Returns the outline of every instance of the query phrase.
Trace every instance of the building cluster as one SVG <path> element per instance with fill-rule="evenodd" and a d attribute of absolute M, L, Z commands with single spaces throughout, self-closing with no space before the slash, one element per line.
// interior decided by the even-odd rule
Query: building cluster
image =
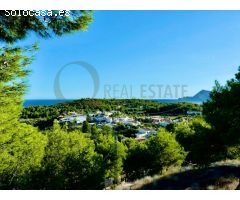
<path fill-rule="evenodd" d="M 104 112 L 106 113 L 101 112 L 97 112 L 93 114 L 89 114 L 89 118 L 92 124 L 96 124 L 99 128 L 100 127 L 104 125 L 108 125 L 113 127 L 117 125 L 118 124 L 128 125 L 138 127 L 136 135 L 136 139 L 139 140 L 143 140 L 149 137 L 153 134 L 154 134 L 158 133 L 155 130 L 147 128 L 140 128 L 141 124 L 141 123 L 132 118 L 131 118 L 127 116 L 113 117 L 113 113 L 109 112 Z M 68 112 L 70 113 L 66 113 L 63 115 L 59 116 L 59 123 L 75 123 L 80 124 L 87 120 L 87 115 L 79 114 L 78 114 L 74 112 Z"/>
<path fill-rule="evenodd" d="M 86 122 L 87 117 L 86 115 L 78 114 L 74 112 L 70 112 L 64 115 L 59 116 L 59 123 L 71 123 L 76 122 L 74 123 L 80 124 L 84 122 L 85 120 Z"/>
<path fill-rule="evenodd" d="M 105 125 L 106 124 L 114 126 L 120 123 L 126 125 L 138 126 L 141 125 L 140 122 L 139 122 L 134 119 L 127 116 L 113 117 L 113 113 L 109 112 L 104 112 L 106 113 L 101 112 L 97 112 L 94 114 L 89 114 L 89 117 L 91 122 L 96 124 L 99 126 Z M 59 123 L 62 123 L 75 122 L 78 124 L 82 123 L 87 120 L 87 115 L 79 114 L 78 114 L 74 112 L 70 112 L 63 115 L 59 116 Z"/>
<path fill-rule="evenodd" d="M 109 112 L 105 112 L 107 113 L 102 113 L 92 114 L 90 115 L 91 119 L 92 122 L 95 123 L 100 126 L 103 125 L 107 124 L 113 126 L 114 126 L 120 123 L 121 124 L 135 126 L 139 126 L 140 124 L 140 122 L 139 122 L 134 119 L 127 116 L 115 117 L 113 117 L 113 113 Z"/>
<path fill-rule="evenodd" d="M 89 116 L 72 112 L 65 113 L 64 115 L 60 116 L 59 117 L 59 123 L 73 123 L 80 124 L 87 120 L 88 116 L 91 123 L 95 124 L 99 127 L 103 126 L 104 125 L 108 125 L 112 127 L 116 126 L 118 124 L 128 125 L 137 127 L 136 139 L 139 140 L 143 140 L 151 136 L 152 135 L 157 133 L 157 131 L 153 129 L 149 128 L 144 128 L 142 127 L 140 122 L 130 117 L 121 115 L 122 116 L 114 116 L 114 111 L 112 112 L 97 112 L 93 114 L 89 114 Z M 174 117 L 153 116 L 149 118 L 151 122 L 160 126 L 161 127 L 165 127 L 170 124 L 175 123 L 179 123 L 186 119 L 183 117 Z M 190 116 L 201 115 L 201 112 L 197 111 L 188 111 L 186 114 Z"/>
<path fill-rule="evenodd" d="M 165 127 L 170 124 L 175 123 L 179 123 L 183 121 L 185 119 L 183 118 L 178 118 L 180 117 L 176 118 L 166 117 L 156 116 L 151 117 L 150 119 L 152 123 L 157 124 L 161 127 Z"/>
<path fill-rule="evenodd" d="M 165 127 L 170 124 L 175 123 L 179 123 L 183 121 L 184 119 L 185 121 L 185 117 L 180 117 L 174 118 L 170 117 L 154 116 L 150 118 L 151 122 L 155 124 L 159 124 L 160 127 Z M 202 115 L 202 112 L 200 111 L 189 110 L 188 112 L 187 110 L 187 116 L 198 116 Z"/>

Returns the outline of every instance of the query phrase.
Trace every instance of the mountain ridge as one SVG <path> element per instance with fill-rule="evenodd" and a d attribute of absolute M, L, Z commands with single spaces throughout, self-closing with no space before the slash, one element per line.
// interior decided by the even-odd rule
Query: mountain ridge
<path fill-rule="evenodd" d="M 204 102 L 210 99 L 210 91 L 206 90 L 202 90 L 198 92 L 198 93 L 191 97 L 185 97 L 177 99 L 180 101 L 189 102 Z"/>

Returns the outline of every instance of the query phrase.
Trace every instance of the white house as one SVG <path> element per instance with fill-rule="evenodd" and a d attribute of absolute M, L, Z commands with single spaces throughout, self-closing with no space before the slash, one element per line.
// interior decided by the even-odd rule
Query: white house
<path fill-rule="evenodd" d="M 72 114 L 74 115 L 69 115 L 65 116 L 59 120 L 59 123 L 74 122 L 78 123 L 76 124 L 84 123 L 82 122 L 86 121 L 87 117 L 86 115 L 76 114 Z"/>
<path fill-rule="evenodd" d="M 91 118 L 93 122 L 104 123 L 111 123 L 112 121 L 112 119 L 108 116 L 104 115 L 106 114 L 100 113 L 102 114 L 98 114 L 94 116 Z"/>
<path fill-rule="evenodd" d="M 189 110 L 191 111 L 187 111 L 187 115 L 202 115 L 202 112 L 201 111 L 197 111 Z"/>
<path fill-rule="evenodd" d="M 116 118 L 112 121 L 115 123 L 123 123 L 125 125 L 131 125 L 136 126 L 140 125 L 140 122 L 137 121 L 131 118 L 127 117 L 119 117 L 121 118 Z"/>
<path fill-rule="evenodd" d="M 152 135 L 156 134 L 157 132 L 153 130 L 141 128 L 138 128 L 138 132 L 136 134 L 136 139 L 141 140 L 145 139 L 151 136 Z"/>

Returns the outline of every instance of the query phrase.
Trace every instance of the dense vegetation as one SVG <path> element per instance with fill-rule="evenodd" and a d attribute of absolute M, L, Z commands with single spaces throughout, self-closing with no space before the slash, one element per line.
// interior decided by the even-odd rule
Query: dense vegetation
<path fill-rule="evenodd" d="M 153 101 L 148 100 L 134 99 L 81 99 L 70 102 L 63 103 L 52 106 L 31 106 L 24 109 L 22 113 L 22 118 L 49 118 L 51 115 L 55 117 L 64 112 L 71 111 L 82 112 L 89 113 L 97 111 L 119 111 L 126 114 L 133 115 L 137 114 L 148 115 L 160 114 L 169 115 L 174 115 L 185 114 L 189 110 L 194 110 L 199 111 L 201 110 L 201 106 L 197 104 L 187 103 L 183 102 L 179 103 L 161 103 Z"/>
<path fill-rule="evenodd" d="M 236 75 L 236 78 L 228 81 L 226 86 L 220 86 L 217 83 L 211 94 L 211 99 L 203 104 L 204 117 L 196 117 L 189 121 L 185 121 L 178 124 L 172 124 L 164 129 L 160 129 L 158 134 L 144 141 L 140 142 L 134 139 L 135 130 L 134 127 L 127 127 L 119 124 L 115 129 L 115 133 L 108 125 L 98 129 L 95 125 L 89 125 L 87 121 L 83 125 L 81 131 L 71 130 L 66 126 L 61 128 L 55 123 L 54 128 L 43 132 L 44 135 L 58 141 L 58 132 L 64 132 L 67 137 L 77 137 L 89 145 L 87 145 L 95 156 L 90 158 L 96 167 L 82 180 L 82 176 L 76 175 L 76 180 L 72 180 L 72 174 L 78 174 L 83 170 L 83 166 L 69 169 L 66 170 L 71 171 L 71 177 L 68 177 L 68 173 L 62 169 L 57 176 L 51 179 L 47 172 L 44 173 L 48 181 L 54 181 L 48 185 L 37 185 L 36 188 L 54 188 L 55 178 L 61 176 L 60 183 L 63 185 L 57 185 L 56 188 L 70 188 L 74 189 L 81 188 L 94 188 L 99 189 L 105 187 L 107 180 L 112 183 L 117 183 L 122 179 L 132 181 L 145 176 L 160 173 L 169 167 L 193 164 L 199 167 L 207 166 L 216 161 L 227 159 L 239 159 L 239 141 L 238 137 L 239 129 L 239 98 L 239 71 Z M 126 110 L 130 109 L 133 116 L 141 110 L 141 114 L 146 115 L 144 108 L 154 107 L 158 109 L 164 108 L 169 104 L 162 104 L 155 102 L 140 100 L 109 100 L 84 99 L 49 107 L 31 107 L 22 112 L 36 108 L 42 109 L 44 115 L 44 109 L 49 109 L 49 115 L 51 115 L 50 109 L 59 109 L 58 114 L 64 111 L 68 110 L 68 106 L 72 107 L 69 110 L 82 111 L 87 113 L 98 110 L 103 110 L 119 109 L 127 114 Z M 39 176 L 46 169 L 45 165 L 49 162 L 43 158 L 42 169 L 35 173 L 35 178 Z M 230 95 L 232 99 L 231 106 L 225 103 Z M 91 163 L 84 163 L 87 168 L 91 169 Z M 60 162 L 59 166 L 65 168 L 65 163 Z M 70 184 L 65 181 L 70 180 L 77 184 Z M 195 104 L 189 109 L 197 109 Z M 55 146 L 49 153 L 53 152 L 57 147 Z M 188 106 L 188 104 L 176 104 L 177 106 L 184 105 Z M 64 138 L 63 144 L 69 140 Z M 31 178 L 36 183 L 41 182 Z M 106 106 L 110 107 L 110 109 L 103 109 Z M 140 108 L 137 110 L 132 111 L 134 108 Z M 227 120 L 222 120 L 223 115 Z M 54 171 L 52 167 L 51 173 Z M 234 105 L 234 110 L 231 109 Z M 79 156 L 81 155 L 79 150 Z"/>
<path fill-rule="evenodd" d="M 211 99 L 203 105 L 203 117 L 197 118 L 160 129 L 158 133 L 143 141 L 139 142 L 134 139 L 125 137 L 127 132 L 134 134 L 134 129 L 124 129 L 121 125 L 117 127 L 120 133 L 119 135 L 111 128 L 107 126 L 98 127 L 85 122 L 81 129 L 72 129 L 65 125 L 61 127 L 58 123 L 53 121 L 58 115 L 68 111 L 80 111 L 88 113 L 97 110 L 111 111 L 116 110 L 131 115 L 150 115 L 154 114 L 175 115 L 184 114 L 188 109 L 197 110 L 201 108 L 197 105 L 183 103 L 177 104 L 161 104 L 156 102 L 139 100 L 108 100 L 84 99 L 49 107 L 30 107 L 22 110 L 22 99 L 26 86 L 25 79 L 29 73 L 27 67 L 33 59 L 33 54 L 38 48 L 34 45 L 29 47 L 22 47 L 10 46 L 1 48 L 0 53 L 0 176 L 0 189 L 102 189 L 108 186 L 112 186 L 122 180 L 133 180 L 148 175 L 160 173 L 172 166 L 178 166 L 192 164 L 198 167 L 204 167 L 215 161 L 231 158 L 239 159 L 240 141 L 239 135 L 240 131 L 240 68 L 234 79 L 228 81 L 225 86 L 221 86 L 217 83 L 210 95 Z M 45 36 L 44 31 L 54 32 L 54 35 L 60 35 L 76 30 L 81 30 L 87 26 L 90 18 L 72 18 L 70 22 L 60 18 L 53 19 L 48 27 L 43 27 L 38 19 L 19 18 L 13 23 L 16 18 L 7 18 L 1 17 L 1 23 L 5 23 L 5 29 L 0 31 L 0 39 L 9 43 L 24 38 L 29 31 L 34 31 L 41 36 Z M 49 128 L 42 130 L 28 124 L 23 123 L 21 119 L 31 119 L 44 118 L 43 127 L 49 122 Z M 70 29 L 64 31 L 60 28 L 66 26 Z M 34 22 L 37 26 L 30 26 Z"/>
<path fill-rule="evenodd" d="M 97 111 L 117 111 L 134 117 L 138 116 L 163 115 L 177 116 L 180 115 L 186 115 L 187 111 L 190 110 L 200 111 L 202 109 L 201 105 L 197 104 L 187 103 L 183 102 L 179 103 L 161 103 L 153 101 L 148 100 L 134 99 L 81 99 L 70 102 L 63 103 L 51 106 L 31 106 L 23 109 L 21 115 L 21 119 L 24 119 L 24 121 L 41 129 L 52 126 L 54 119 L 56 119 L 61 115 L 70 111 L 74 111 L 78 113 L 83 113 L 87 114 L 96 112 Z"/>
<path fill-rule="evenodd" d="M 127 180 L 134 180 L 143 177 L 147 175 L 153 175 L 161 172 L 168 167 L 173 166 L 180 166 L 183 162 L 187 153 L 184 150 L 175 139 L 174 135 L 164 130 L 160 130 L 160 132 L 155 136 L 150 137 L 150 139 L 140 143 L 133 139 L 128 139 L 130 140 L 125 141 L 128 149 L 127 157 L 124 164 L 124 168 L 126 175 Z"/>

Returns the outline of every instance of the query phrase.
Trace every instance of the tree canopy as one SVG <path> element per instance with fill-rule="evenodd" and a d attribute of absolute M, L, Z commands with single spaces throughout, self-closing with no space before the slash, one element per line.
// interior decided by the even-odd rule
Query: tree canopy
<path fill-rule="evenodd" d="M 210 94 L 211 99 L 205 103 L 204 102 L 203 109 L 203 113 L 206 119 L 206 121 L 210 123 L 219 138 L 221 143 L 225 145 L 232 145 L 239 144 L 240 140 L 240 66 L 237 74 L 236 72 L 235 78 L 228 81 L 225 86 L 221 86 L 217 81 L 214 88 Z"/>
<path fill-rule="evenodd" d="M 75 31 L 82 31 L 86 30 L 93 19 L 91 11 L 76 11 L 78 10 L 70 11 L 61 11 L 57 10 L 53 11 L 32 11 L 36 14 L 30 14 L 33 16 L 27 15 L 28 16 L 18 15 L 14 16 L 7 14 L 12 11 L 0 11 L 0 40 L 5 41 L 3 42 L 13 43 L 26 37 L 27 37 L 30 32 L 34 32 L 39 36 L 44 38 L 48 38 L 54 36 L 61 36 L 67 33 L 71 33 Z M 40 12 L 45 12 L 44 17 L 42 13 L 37 13 Z"/>

